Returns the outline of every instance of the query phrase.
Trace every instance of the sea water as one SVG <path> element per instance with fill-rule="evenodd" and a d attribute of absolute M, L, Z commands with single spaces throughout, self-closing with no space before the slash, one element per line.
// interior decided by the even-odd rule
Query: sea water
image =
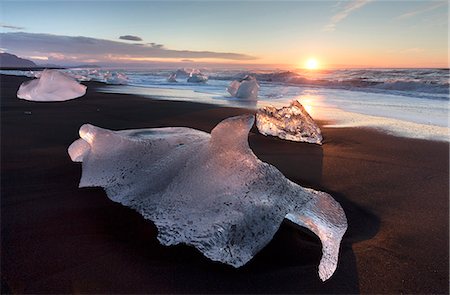
<path fill-rule="evenodd" d="M 208 75 L 208 81 L 201 83 L 189 83 L 186 78 L 177 78 L 177 82 L 169 82 L 167 79 L 174 69 L 130 70 L 107 70 L 95 69 L 96 75 L 102 77 L 101 73 L 120 72 L 128 76 L 127 85 L 106 85 L 99 91 L 136 94 L 158 99 L 189 101 L 247 108 L 257 108 L 265 105 L 286 106 L 294 99 L 300 101 L 315 120 L 326 121 L 329 127 L 370 127 L 403 136 L 428 139 L 449 141 L 449 82 L 450 74 L 449 69 L 357 69 L 317 70 L 313 71 L 301 70 L 284 71 L 278 70 L 200 69 L 202 73 Z M 247 74 L 254 76 L 260 85 L 258 100 L 245 100 L 233 98 L 225 90 L 232 81 L 244 78 Z M 69 73 L 80 75 L 88 73 L 87 69 L 71 69 Z M 192 69 L 186 69 L 187 73 Z"/>

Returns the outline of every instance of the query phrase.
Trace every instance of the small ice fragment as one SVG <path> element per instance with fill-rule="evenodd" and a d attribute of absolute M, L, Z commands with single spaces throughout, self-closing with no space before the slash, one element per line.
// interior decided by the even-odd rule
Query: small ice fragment
<path fill-rule="evenodd" d="M 256 115 L 256 126 L 261 134 L 266 135 L 276 136 L 282 139 L 293 141 L 313 143 L 321 145 L 323 140 L 320 128 L 318 126 L 301 104 L 301 103 L 294 99 L 288 107 L 277 108 L 273 106 L 266 106 L 259 109 Z"/>
<path fill-rule="evenodd" d="M 34 78 L 40 78 L 41 76 L 43 71 L 40 71 L 36 72 L 30 71 L 30 75 L 27 75 L 27 77 Z"/>
<path fill-rule="evenodd" d="M 208 80 L 208 76 L 205 75 L 201 73 L 201 72 L 197 70 L 193 70 L 190 74 L 187 80 L 187 82 L 198 83 L 203 83 L 207 81 Z"/>
<path fill-rule="evenodd" d="M 302 187 L 288 179 L 275 167 L 258 159 L 248 145 L 248 134 L 254 122 L 254 115 L 244 115 L 223 120 L 209 133 L 185 127 L 175 127 L 113 131 L 86 124 L 80 128 L 80 138 L 69 147 L 68 152 L 73 161 L 82 162 L 82 174 L 79 187 L 99 186 L 104 188 L 108 197 L 112 200 L 134 209 L 146 219 L 152 220 L 158 228 L 158 240 L 165 245 L 174 245 L 182 243 L 194 246 L 208 258 L 237 267 L 244 265 L 269 243 L 285 218 L 309 229 L 321 239 L 323 253 L 319 266 L 319 276 L 323 281 L 329 279 L 336 269 L 341 240 L 347 228 L 347 221 L 343 209 L 329 194 Z"/>
<path fill-rule="evenodd" d="M 26 76 L 32 78 L 40 78 L 42 71 L 36 71 L 38 72 L 30 71 L 26 73 Z"/>
<path fill-rule="evenodd" d="M 231 96 L 236 97 L 237 92 L 241 83 L 239 81 L 235 80 L 234 81 L 233 80 L 227 88 L 228 93 L 229 92 Z"/>
<path fill-rule="evenodd" d="M 92 79 L 88 77 L 79 72 L 74 71 L 70 71 L 66 73 L 71 76 L 73 78 L 80 82 L 82 81 L 87 82 L 85 81 L 89 81 Z"/>
<path fill-rule="evenodd" d="M 177 82 L 176 77 L 176 73 L 171 73 L 169 77 L 167 79 L 168 82 Z"/>
<path fill-rule="evenodd" d="M 181 69 L 177 69 L 177 71 L 175 73 L 176 77 L 181 78 L 188 78 L 190 73 L 185 69 L 183 68 Z"/>
<path fill-rule="evenodd" d="M 17 95 L 18 98 L 32 101 L 40 101 L 44 102 L 57 101 L 65 101 L 83 96 L 86 92 L 86 86 L 79 84 L 76 80 L 69 76 L 56 70 L 49 70 L 47 69 L 41 72 L 40 78 L 24 82 L 20 86 Z"/>
<path fill-rule="evenodd" d="M 24 111 L 24 114 L 28 115 L 32 115 L 32 112 L 30 111 Z"/>
<path fill-rule="evenodd" d="M 105 77 L 106 83 L 111 84 L 123 85 L 128 83 L 128 78 L 125 74 L 118 72 L 112 72 L 114 73 L 109 73 L 105 75 Z"/>
<path fill-rule="evenodd" d="M 227 89 L 228 92 L 234 97 L 244 99 L 257 99 L 258 93 L 260 87 L 255 78 L 247 75 L 245 78 L 240 81 L 235 80 L 231 82 Z"/>
<path fill-rule="evenodd" d="M 101 73 L 96 69 L 90 69 L 87 74 L 87 78 L 88 78 L 95 81 L 103 81 L 104 78 L 102 73 Z"/>

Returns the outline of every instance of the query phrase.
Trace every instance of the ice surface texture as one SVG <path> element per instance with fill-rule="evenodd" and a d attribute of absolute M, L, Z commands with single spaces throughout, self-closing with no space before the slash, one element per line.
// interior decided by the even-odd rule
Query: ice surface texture
<path fill-rule="evenodd" d="M 105 74 L 104 77 L 106 83 L 111 84 L 123 85 L 128 83 L 128 77 L 124 74 L 123 73 L 115 72 L 109 73 L 109 72 Z"/>
<path fill-rule="evenodd" d="M 208 75 L 207 77 L 204 73 L 203 75 L 199 70 L 195 70 L 194 68 L 190 74 L 187 80 L 187 82 L 196 83 L 203 83 L 207 81 L 208 79 Z"/>
<path fill-rule="evenodd" d="M 227 89 L 228 92 L 234 97 L 244 99 L 257 99 L 258 96 L 259 86 L 255 78 L 250 76 L 246 76 L 242 81 L 239 81 L 235 80 L 231 82 Z"/>
<path fill-rule="evenodd" d="M 254 155 L 248 144 L 247 138 L 254 121 L 254 115 L 245 115 L 226 119 L 216 126 L 210 134 L 194 129 L 179 127 L 113 131 L 86 124 L 80 128 L 80 138 L 69 147 L 68 151 L 73 161 L 82 162 L 82 174 L 79 187 L 102 186 L 110 199 L 136 210 L 145 218 L 154 222 L 158 229 L 158 240 L 165 245 L 184 243 L 194 246 L 208 258 L 238 267 L 245 264 L 272 239 L 284 218 L 309 229 L 322 240 L 323 252 L 319 267 L 319 277 L 326 281 L 336 269 L 340 242 L 347 228 L 347 222 L 343 209 L 331 196 L 325 193 L 302 187 L 290 181 L 275 167 L 261 161 Z"/>
<path fill-rule="evenodd" d="M 167 79 L 168 82 L 177 82 L 176 77 L 177 79 L 176 73 L 171 73 L 169 77 Z"/>
<path fill-rule="evenodd" d="M 38 79 L 24 82 L 21 84 L 17 93 L 17 97 L 23 99 L 33 101 L 65 101 L 83 96 L 86 92 L 87 87 L 79 83 L 74 79 L 67 75 L 56 70 L 44 70 Z"/>
<path fill-rule="evenodd" d="M 282 139 L 294 141 L 313 143 L 321 145 L 322 143 L 322 137 L 321 130 L 312 118 L 300 103 L 296 99 L 287 107 L 277 108 L 273 106 L 266 106 L 259 109 L 256 115 L 256 126 L 261 134 L 266 135 L 276 136 Z"/>

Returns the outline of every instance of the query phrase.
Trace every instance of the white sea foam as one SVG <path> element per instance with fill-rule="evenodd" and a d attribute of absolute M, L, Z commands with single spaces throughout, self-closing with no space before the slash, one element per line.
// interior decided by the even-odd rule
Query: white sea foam
<path fill-rule="evenodd" d="M 328 113 L 319 117 L 331 123 L 324 125 L 327 127 L 335 127 L 339 128 L 346 127 L 367 127 L 376 129 L 387 132 L 394 135 L 412 138 L 442 141 L 450 141 L 450 129 L 447 127 L 421 124 L 407 121 L 390 118 L 360 114 L 352 112 L 349 112 L 338 109 L 329 109 Z"/>
<path fill-rule="evenodd" d="M 315 120 L 320 120 L 329 122 L 328 127 L 366 127 L 373 128 L 393 134 L 397 136 L 402 136 L 412 138 L 427 139 L 443 141 L 450 141 L 448 121 L 449 115 L 449 103 L 443 100 L 436 100 L 432 101 L 425 99 L 382 94 L 356 92 L 341 90 L 333 90 L 316 89 L 306 91 L 298 98 Z"/>

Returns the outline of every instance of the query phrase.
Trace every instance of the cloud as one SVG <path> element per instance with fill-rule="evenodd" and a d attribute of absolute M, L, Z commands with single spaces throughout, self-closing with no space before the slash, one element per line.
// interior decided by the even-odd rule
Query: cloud
<path fill-rule="evenodd" d="M 142 41 L 144 40 L 140 37 L 131 35 L 122 35 L 124 36 L 120 36 L 119 39 L 123 40 L 136 41 Z"/>
<path fill-rule="evenodd" d="M 89 59 L 93 59 L 106 62 L 118 61 L 120 62 L 131 61 L 135 62 L 144 61 L 152 59 L 171 59 L 175 58 L 190 59 L 214 59 L 237 60 L 253 60 L 257 58 L 245 54 L 222 52 L 181 50 L 174 50 L 165 48 L 160 44 L 153 43 L 147 44 L 132 44 L 123 42 L 79 36 L 78 37 L 57 35 L 19 32 L 12 32 L 10 33 L 0 33 L 0 40 L 2 40 L 2 47 L 11 52 L 28 56 L 47 56 L 58 60 L 77 61 L 84 62 Z"/>
<path fill-rule="evenodd" d="M 179 61 L 183 62 L 195 62 L 195 60 L 189 59 L 183 59 Z"/>
<path fill-rule="evenodd" d="M 149 45 L 153 48 L 163 48 L 163 45 L 162 44 L 158 44 L 153 42 L 149 43 L 146 43 Z"/>
<path fill-rule="evenodd" d="M 48 61 L 49 58 L 46 56 L 28 56 L 25 58 L 27 58 L 35 60 L 44 61 Z"/>
<path fill-rule="evenodd" d="M 335 31 L 336 27 L 337 24 L 346 18 L 353 12 L 371 2 L 373 0 L 354 0 L 347 2 L 347 3 L 343 8 L 342 10 L 341 10 L 333 16 L 328 24 L 324 26 L 323 30 L 329 32 Z"/>
<path fill-rule="evenodd" d="M 15 30 L 23 30 L 26 28 L 17 26 L 12 25 L 4 24 L 5 23 L 0 23 L 0 27 L 3 28 Z"/>
<path fill-rule="evenodd" d="M 447 2 L 445 1 L 439 1 L 437 2 L 432 2 L 431 4 L 424 7 L 422 7 L 419 9 L 413 10 L 405 13 L 395 18 L 398 19 L 407 19 L 424 13 L 430 11 L 447 4 Z"/>

